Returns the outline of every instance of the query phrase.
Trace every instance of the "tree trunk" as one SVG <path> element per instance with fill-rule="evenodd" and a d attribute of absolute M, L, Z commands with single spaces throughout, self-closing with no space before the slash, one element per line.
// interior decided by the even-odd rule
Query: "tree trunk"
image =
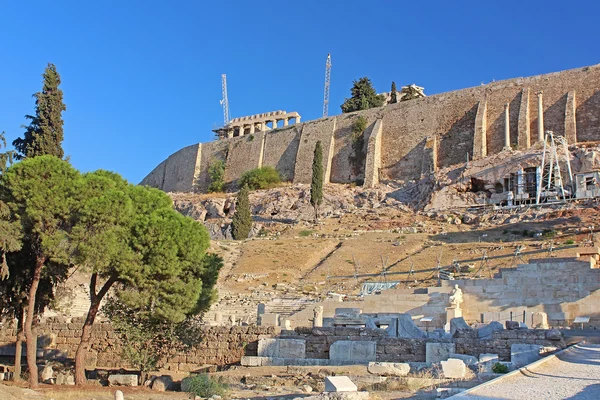
<path fill-rule="evenodd" d="M 35 307 L 37 290 L 40 280 L 42 269 L 47 258 L 38 256 L 36 260 L 33 276 L 29 293 L 27 312 L 24 329 L 26 340 L 26 350 L 27 362 L 29 373 L 29 386 L 32 388 L 38 388 L 38 373 L 36 360 L 37 346 L 37 334 L 34 334 L 32 327 L 35 314 Z"/>
<path fill-rule="evenodd" d="M 75 381 L 77 385 L 86 385 L 85 368 L 85 356 L 90 342 L 93 324 L 99 310 L 102 299 L 116 280 L 116 276 L 111 276 L 103 286 L 100 291 L 96 294 L 97 273 L 93 273 L 90 282 L 90 307 L 82 329 L 81 339 L 76 352 L 75 359 Z"/>
<path fill-rule="evenodd" d="M 315 224 L 318 223 L 319 219 L 318 221 L 319 213 L 319 206 L 320 205 L 316 204 L 314 206 L 315 215 L 314 222 Z"/>
<path fill-rule="evenodd" d="M 22 348 L 24 337 L 23 327 L 24 319 L 24 309 L 21 309 L 17 318 L 17 333 L 16 337 L 15 358 L 14 381 L 21 381 L 21 374 L 22 352 Z"/>

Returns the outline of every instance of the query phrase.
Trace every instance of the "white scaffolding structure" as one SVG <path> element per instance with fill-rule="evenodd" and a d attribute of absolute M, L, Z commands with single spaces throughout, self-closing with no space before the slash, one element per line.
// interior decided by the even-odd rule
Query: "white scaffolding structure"
<path fill-rule="evenodd" d="M 227 87 L 226 74 L 222 74 L 221 76 L 222 84 L 222 99 L 220 100 L 223 110 L 224 126 L 227 126 L 231 120 L 229 109 L 227 90 Z"/>
<path fill-rule="evenodd" d="M 328 116 L 329 93 L 330 89 L 331 62 L 331 56 L 332 55 L 328 54 L 326 62 L 325 80 L 324 91 L 323 114 L 324 118 Z"/>
<path fill-rule="evenodd" d="M 539 175 L 536 197 L 536 204 L 540 204 L 543 200 L 548 201 L 551 197 L 565 199 L 574 193 L 573 184 L 573 176 L 570 163 L 570 155 L 566 138 L 562 136 L 555 136 L 552 131 L 546 131 L 544 142 L 544 147 Z M 566 183 L 563 179 L 560 164 L 562 160 L 567 167 L 568 179 Z"/>

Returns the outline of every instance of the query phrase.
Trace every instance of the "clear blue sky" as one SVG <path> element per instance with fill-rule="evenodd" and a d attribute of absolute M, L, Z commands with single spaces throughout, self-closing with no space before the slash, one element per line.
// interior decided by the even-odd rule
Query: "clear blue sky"
<path fill-rule="evenodd" d="M 366 1 L 362 0 L 321 1 L 63 1 L 49 1 L 3 1 L 0 13 L 0 131 L 5 130 L 9 141 L 23 134 L 24 115 L 34 112 L 32 94 L 41 89 L 41 73 L 48 62 L 55 63 L 61 76 L 67 112 L 63 113 L 65 134 L 64 148 L 75 167 L 83 171 L 106 169 L 116 171 L 136 184 L 168 155 L 187 145 L 212 140 L 211 128 L 222 123 L 220 74 L 227 73 L 232 117 L 277 110 L 298 111 L 305 120 L 319 118 L 322 111 L 324 68 L 327 53 L 333 54 L 330 115 L 340 113 L 339 106 L 348 95 L 352 80 L 368 75 L 379 92 L 388 91 L 392 80 L 399 85 L 414 83 L 424 87 L 428 95 L 513 77 L 533 75 L 600 63 L 599 3 L 595 1 Z"/>

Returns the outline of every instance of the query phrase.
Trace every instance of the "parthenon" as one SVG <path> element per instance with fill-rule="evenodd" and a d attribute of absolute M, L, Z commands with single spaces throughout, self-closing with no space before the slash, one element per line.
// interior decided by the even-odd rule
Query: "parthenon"
<path fill-rule="evenodd" d="M 288 112 L 280 110 L 277 111 L 241 117 L 232 119 L 227 126 L 214 130 L 220 138 L 228 138 L 242 136 L 247 133 L 252 134 L 256 131 L 265 131 L 278 128 L 279 121 L 283 121 L 283 127 L 288 126 L 293 119 L 295 124 L 301 123 L 301 116 L 296 112 Z"/>

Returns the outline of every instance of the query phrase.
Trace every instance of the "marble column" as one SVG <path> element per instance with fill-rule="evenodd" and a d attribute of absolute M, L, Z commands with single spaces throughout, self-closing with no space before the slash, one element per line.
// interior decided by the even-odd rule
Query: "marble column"
<path fill-rule="evenodd" d="M 239 128 L 239 132 L 238 136 L 243 136 L 244 134 L 244 125 L 240 125 Z"/>
<path fill-rule="evenodd" d="M 543 142 L 544 140 L 544 125 L 543 104 L 543 93 L 544 92 L 540 91 L 535 94 L 537 94 L 538 102 L 538 142 Z"/>
<path fill-rule="evenodd" d="M 235 129 L 231 128 L 227 130 L 227 136 L 228 138 L 232 138 L 234 134 L 234 130 Z"/>
<path fill-rule="evenodd" d="M 301 121 L 301 117 L 298 115 L 295 119 L 295 124 L 299 124 Z"/>
<path fill-rule="evenodd" d="M 511 149 L 510 140 L 510 114 L 509 103 L 505 103 L 505 144 L 504 149 Z"/>
<path fill-rule="evenodd" d="M 256 124 L 252 123 L 250 125 L 250 134 L 254 134 L 255 132 L 255 125 Z"/>
<path fill-rule="evenodd" d="M 289 119 L 287 118 L 285 118 L 283 119 L 284 123 L 284 127 L 289 125 Z"/>

